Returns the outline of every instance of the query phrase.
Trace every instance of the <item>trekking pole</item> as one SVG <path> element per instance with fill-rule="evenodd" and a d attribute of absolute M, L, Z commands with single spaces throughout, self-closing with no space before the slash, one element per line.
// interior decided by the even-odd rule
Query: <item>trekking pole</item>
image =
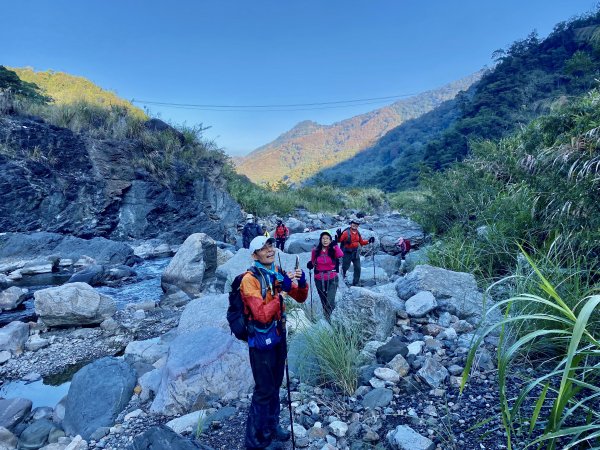
<path fill-rule="evenodd" d="M 313 295 L 312 291 L 313 279 L 312 270 L 309 270 L 310 280 L 311 285 L 309 286 L 310 294 L 310 304 L 311 316 L 311 320 L 315 321 L 314 320 L 313 307 Z"/>
<path fill-rule="evenodd" d="M 295 439 L 293 421 L 293 415 L 291 401 L 291 393 L 289 372 L 288 359 L 287 333 L 286 326 L 286 319 L 283 313 L 283 297 L 280 293 L 280 301 L 282 329 L 284 341 L 285 360 L 286 386 L 287 388 L 288 406 L 290 418 L 290 423 L 292 443 L 292 449 L 295 450 Z M 280 262 L 281 265 L 281 259 Z"/>
<path fill-rule="evenodd" d="M 376 279 L 375 262 L 375 251 L 374 244 L 373 242 L 373 246 L 372 250 L 373 252 L 372 256 L 373 264 L 374 282 L 376 285 Z"/>

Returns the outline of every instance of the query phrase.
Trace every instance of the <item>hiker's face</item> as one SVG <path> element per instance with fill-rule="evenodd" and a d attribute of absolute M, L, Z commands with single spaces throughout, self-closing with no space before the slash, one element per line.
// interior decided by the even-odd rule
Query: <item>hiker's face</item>
<path fill-rule="evenodd" d="M 260 249 L 254 252 L 252 256 L 257 261 L 264 265 L 270 265 L 275 261 L 275 257 L 276 249 L 273 243 L 268 243 Z"/>
<path fill-rule="evenodd" d="M 355 223 L 350 223 L 352 224 L 350 226 L 352 230 L 357 230 L 359 226 L 359 225 Z"/>
<path fill-rule="evenodd" d="M 321 242 L 322 246 L 329 246 L 331 242 L 331 238 L 327 235 L 325 235 L 321 237 Z"/>

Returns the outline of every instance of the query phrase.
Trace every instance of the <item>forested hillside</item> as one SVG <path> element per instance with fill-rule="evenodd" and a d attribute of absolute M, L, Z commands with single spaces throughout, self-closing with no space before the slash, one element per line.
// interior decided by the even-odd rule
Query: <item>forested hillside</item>
<path fill-rule="evenodd" d="M 303 181 L 325 167 L 329 167 L 348 159 L 367 148 L 388 131 L 400 124 L 427 113 L 446 101 L 455 97 L 458 92 L 467 88 L 480 78 L 481 74 L 477 73 L 449 84 L 441 88 L 420 94 L 385 107 L 329 125 L 320 125 L 311 121 L 304 121 L 272 142 L 256 150 L 247 156 L 236 161 L 238 172 L 247 176 L 253 181 L 259 183 L 276 182 L 282 179 L 294 183 Z"/>
<path fill-rule="evenodd" d="M 554 104 L 574 95 L 580 95 L 593 87 L 600 72 L 600 12 L 558 24 L 550 35 L 542 41 L 534 32 L 505 50 L 496 50 L 493 55 L 497 63 L 473 88 L 428 114 L 404 124 L 389 132 L 368 150 L 341 165 L 325 171 L 314 178 L 346 185 L 365 185 L 381 187 L 389 191 L 415 186 L 421 164 L 433 170 L 443 169 L 455 161 L 460 160 L 468 154 L 471 143 L 483 139 L 497 139 L 519 128 L 541 114 L 549 112 Z"/>
<path fill-rule="evenodd" d="M 10 68 L 10 70 L 15 72 L 22 81 L 37 85 L 43 93 L 49 97 L 57 104 L 70 104 L 81 101 L 100 106 L 108 107 L 112 106 L 123 107 L 135 115 L 141 117 L 146 117 L 145 113 L 140 109 L 132 105 L 129 101 L 125 100 L 114 93 L 101 88 L 86 78 L 50 70 L 37 72 L 30 68 Z"/>

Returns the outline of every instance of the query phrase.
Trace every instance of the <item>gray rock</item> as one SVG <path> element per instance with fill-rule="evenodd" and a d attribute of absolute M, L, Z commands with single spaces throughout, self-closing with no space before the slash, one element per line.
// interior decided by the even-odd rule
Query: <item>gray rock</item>
<path fill-rule="evenodd" d="M 408 349 L 406 345 L 399 337 L 395 336 L 383 345 L 378 348 L 376 352 L 376 359 L 379 364 L 386 364 L 390 362 L 395 356 L 399 354 L 405 358 L 408 354 Z"/>
<path fill-rule="evenodd" d="M 29 326 L 22 322 L 14 321 L 0 329 L 0 351 L 3 350 L 10 351 L 14 353 L 17 353 L 22 351 L 29 336 Z"/>
<path fill-rule="evenodd" d="M 430 291 L 436 299 L 440 311 L 446 311 L 472 323 L 479 323 L 486 305 L 488 309 L 492 304 L 484 305 L 483 296 L 479 290 L 473 274 L 455 272 L 440 268 L 427 265 L 420 265 L 404 277 L 397 280 L 396 285 L 398 296 L 402 299 L 407 299 L 421 291 Z M 496 320 L 500 318 L 497 313 L 489 320 Z"/>
<path fill-rule="evenodd" d="M 192 450 L 202 448 L 207 449 L 205 446 L 201 447 L 190 440 L 182 437 L 169 428 L 163 425 L 155 426 L 150 428 L 143 433 L 135 437 L 131 445 L 126 450 Z"/>
<path fill-rule="evenodd" d="M 48 232 L 35 232 L 31 233 L 6 233 L 0 236 L 0 263 L 16 259 L 30 261 L 36 260 L 40 261 L 52 256 L 59 259 L 69 259 L 76 261 L 85 256 L 91 257 L 99 264 L 127 264 L 133 255 L 133 249 L 123 242 L 117 242 L 99 237 L 87 240 L 71 236 Z"/>
<path fill-rule="evenodd" d="M 253 384 L 253 380 L 248 358 L 248 352 L 246 344 L 232 337 L 228 331 L 216 328 L 203 328 L 203 329 L 178 336 L 171 342 L 166 364 L 162 369 L 162 379 L 159 389 L 151 406 L 151 411 L 166 414 L 184 414 L 190 412 L 194 404 L 201 399 L 219 399 L 226 400 L 236 398 L 241 394 L 248 393 Z"/>
<path fill-rule="evenodd" d="M 39 290 L 34 293 L 35 300 L 34 305 L 37 314 L 47 326 L 53 326 L 99 324 L 116 313 L 116 307 L 113 299 L 105 295 L 100 294 L 90 286 L 84 283 L 71 283 L 61 286 Z"/>
<path fill-rule="evenodd" d="M 431 292 L 425 291 L 421 291 L 411 297 L 406 301 L 405 306 L 407 314 L 412 317 L 423 317 L 427 314 L 432 311 L 437 307 L 437 303 L 435 298 Z"/>
<path fill-rule="evenodd" d="M 373 340 L 385 340 L 390 334 L 395 324 L 395 309 L 391 301 L 386 296 L 364 288 L 353 287 L 344 291 L 340 297 L 336 298 L 337 304 L 332 316 L 332 323 L 343 327 L 350 330 L 360 330 L 361 336 L 364 341 Z"/>
<path fill-rule="evenodd" d="M 424 239 L 424 235 L 422 227 L 410 219 L 403 217 L 399 214 L 393 214 L 376 220 L 369 224 L 365 225 L 372 229 L 380 238 L 379 244 L 381 249 L 387 253 L 394 255 L 398 254 L 400 251 L 396 244 L 400 236 L 410 240 L 413 248 L 421 245 Z"/>
<path fill-rule="evenodd" d="M 435 446 L 434 442 L 416 432 L 411 428 L 405 425 L 400 425 L 394 430 L 390 431 L 387 435 L 387 439 L 394 450 L 434 450 Z"/>
<path fill-rule="evenodd" d="M 0 449 L 5 450 L 13 450 L 17 448 L 18 438 L 12 433 L 7 429 L 3 427 L 0 427 Z"/>
<path fill-rule="evenodd" d="M 131 398 L 136 381 L 135 371 L 124 361 L 111 357 L 105 357 L 85 366 L 76 373 L 72 380 L 67 397 L 63 425 L 66 432 L 72 435 L 80 435 L 87 440 L 96 429 L 113 425 L 118 414 L 124 409 Z"/>
<path fill-rule="evenodd" d="M 2 350 L 1 352 L 0 350 L 0 365 L 5 363 L 6 362 L 11 359 L 11 352 L 6 350 Z"/>
<path fill-rule="evenodd" d="M 161 286 L 164 292 L 169 293 L 179 290 L 183 291 L 191 297 L 196 297 L 201 293 L 206 283 L 214 279 L 217 265 L 217 249 L 216 242 L 204 233 L 196 233 L 189 236 L 177 252 L 163 273 L 161 279 Z"/>
<path fill-rule="evenodd" d="M 11 310 L 17 308 L 26 298 L 28 293 L 28 289 L 24 289 L 14 286 L 0 292 L 0 312 L 3 310 Z"/>
<path fill-rule="evenodd" d="M 24 430 L 19 437 L 19 444 L 18 446 L 19 450 L 36 450 L 45 445 L 48 441 L 49 434 L 53 431 L 57 429 L 57 425 L 46 419 L 41 419 L 35 421 L 26 428 Z"/>
<path fill-rule="evenodd" d="M 73 283 L 78 282 L 85 283 L 91 286 L 98 286 L 102 284 L 104 280 L 105 270 L 104 266 L 96 264 L 92 264 L 84 267 L 82 269 L 72 275 L 68 281 L 68 283 Z"/>
<path fill-rule="evenodd" d="M 383 388 L 376 388 L 366 394 L 361 402 L 362 405 L 367 408 L 384 407 L 390 404 L 393 398 L 393 392 L 391 389 Z"/>
<path fill-rule="evenodd" d="M 132 365 L 139 363 L 153 364 L 168 353 L 168 344 L 162 342 L 160 339 L 153 338 L 148 340 L 138 341 L 131 341 L 126 347 L 124 357 L 126 361 Z"/>
<path fill-rule="evenodd" d="M 405 377 L 410 370 L 410 365 L 406 360 L 401 354 L 397 354 L 386 366 L 392 369 L 400 375 L 400 377 Z"/>
<path fill-rule="evenodd" d="M 22 422 L 31 411 L 32 407 L 32 403 L 31 400 L 20 398 L 14 399 L 0 399 L 0 427 L 3 427 L 9 430 L 13 430 L 15 426 Z"/>
<path fill-rule="evenodd" d="M 229 326 L 226 318 L 226 314 L 229 302 L 228 298 L 228 294 L 217 294 L 213 295 L 206 295 L 191 301 L 185 308 L 181 315 L 177 329 L 179 334 L 198 330 L 207 327 L 223 328 L 225 330 L 229 330 Z"/>
<path fill-rule="evenodd" d="M 400 376 L 398 372 L 389 368 L 385 367 L 383 368 L 379 368 L 375 369 L 374 374 L 376 377 L 386 382 L 396 383 L 400 380 Z"/>
<path fill-rule="evenodd" d="M 25 345 L 27 350 L 34 351 L 36 351 L 42 348 L 44 348 L 50 345 L 48 339 L 41 338 L 38 334 L 36 334 L 31 336 L 28 340 Z"/>
<path fill-rule="evenodd" d="M 437 388 L 444 383 L 449 374 L 447 369 L 439 362 L 435 359 L 431 357 L 427 357 L 422 367 L 418 370 L 418 374 L 429 386 L 433 388 Z"/>

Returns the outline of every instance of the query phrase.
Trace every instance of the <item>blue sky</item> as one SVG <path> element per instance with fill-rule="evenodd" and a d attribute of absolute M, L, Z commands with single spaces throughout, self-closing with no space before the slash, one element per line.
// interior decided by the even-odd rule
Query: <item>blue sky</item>
<path fill-rule="evenodd" d="M 338 101 L 423 92 L 472 73 L 491 63 L 491 53 L 536 30 L 542 37 L 548 35 L 556 23 L 593 9 L 597 0 L 436 0 L 422 1 L 406 0 L 346 1 L 330 0 L 219 0 L 174 0 L 169 2 L 152 0 L 27 0 L 2 3 L 0 64 L 17 67 L 31 66 L 38 70 L 52 69 L 86 77 L 125 98 L 175 103 L 228 105 L 289 104 Z M 302 111 L 207 111 L 151 106 L 151 112 L 172 123 L 202 124 L 211 128 L 204 133 L 231 154 L 244 154 L 272 140 L 302 120 L 310 119 L 323 124 L 328 124 L 383 106 L 382 104 Z"/>

